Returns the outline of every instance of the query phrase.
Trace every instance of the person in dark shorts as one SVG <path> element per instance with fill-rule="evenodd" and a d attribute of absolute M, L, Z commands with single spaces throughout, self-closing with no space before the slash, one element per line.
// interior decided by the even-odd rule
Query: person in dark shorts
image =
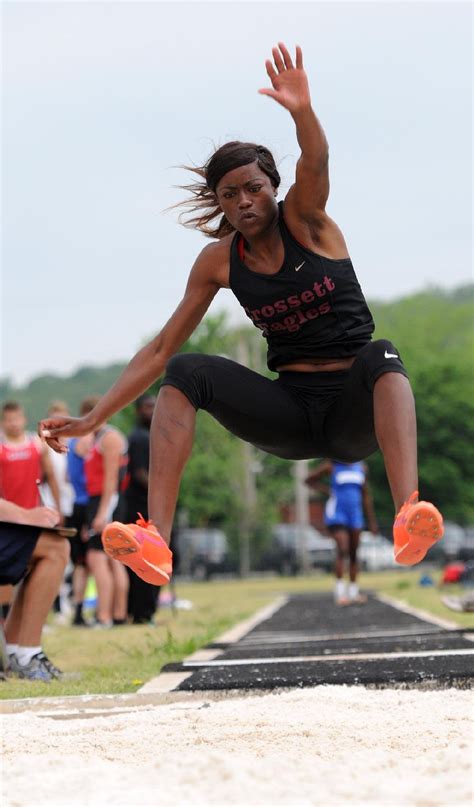
<path fill-rule="evenodd" d="M 41 634 L 49 611 L 59 590 L 69 557 L 69 542 L 47 530 L 59 522 L 59 511 L 46 507 L 24 508 L 0 498 L 0 585 L 18 585 L 5 622 L 5 636 L 10 670 L 23 679 L 47 681 L 61 677 L 61 672 L 48 658 L 41 648 Z"/>
<path fill-rule="evenodd" d="M 91 444 L 91 438 L 87 437 L 71 439 L 68 445 L 67 461 L 68 465 L 68 476 L 74 491 L 74 501 L 72 514 L 67 520 L 67 526 L 76 529 L 76 535 L 70 539 L 71 547 L 71 559 L 73 566 L 72 586 L 73 590 L 74 615 L 72 625 L 84 628 L 88 626 L 83 614 L 83 605 L 89 572 L 87 564 L 86 553 L 88 534 L 87 509 L 89 498 L 87 491 L 84 467 L 84 459 Z"/>
<path fill-rule="evenodd" d="M 135 403 L 136 415 L 136 424 L 133 430 L 128 436 L 128 485 L 123 496 L 124 506 L 124 520 L 128 522 L 134 522 L 139 514 L 148 519 L 148 495 L 150 428 L 156 401 L 155 396 L 146 394 L 139 397 Z M 128 614 L 133 624 L 142 624 L 151 622 L 158 606 L 160 588 L 144 581 L 129 569 L 129 575 Z"/>
<path fill-rule="evenodd" d="M 167 583 L 172 572 L 172 555 L 168 548 L 181 476 L 192 449 L 197 409 L 205 409 L 233 434 L 267 452 L 291 460 L 324 456 L 346 462 L 356 462 L 381 449 L 395 506 L 394 537 L 396 560 L 403 565 L 418 563 L 443 533 L 442 515 L 431 503 L 419 501 L 415 405 L 407 373 L 398 350 L 388 339 L 371 340 L 375 325 L 357 279 L 342 232 L 326 212 L 329 184 L 327 140 L 312 107 L 301 48 L 297 47 L 294 60 L 282 42 L 265 63 L 271 86 L 259 90 L 291 114 L 301 152 L 296 167 L 296 177 L 283 201 L 277 201 L 280 178 L 272 153 L 262 144 L 232 141 L 217 149 L 204 166 L 194 167 L 186 223 L 215 240 L 201 251 L 190 273 L 184 296 L 163 330 L 138 352 L 115 383 L 86 417 L 46 419 L 39 424 L 39 433 L 55 449 L 62 452 L 61 437 L 82 435 L 98 428 L 106 419 L 140 395 L 164 372 L 151 429 L 149 512 L 153 525 L 140 520 L 135 524 L 111 523 L 101 537 L 107 554 L 122 561 L 148 582 Z M 254 325 L 260 330 L 268 345 L 267 364 L 278 377 L 268 378 L 222 356 L 177 353 L 204 316 L 219 289 L 230 288 Z"/>
<path fill-rule="evenodd" d="M 84 461 L 84 471 L 88 496 L 87 511 L 88 537 L 86 548 L 88 566 L 95 579 L 97 588 L 97 610 L 96 615 L 97 627 L 110 627 L 114 624 L 124 624 L 127 618 L 128 576 L 124 567 L 106 555 L 101 542 L 101 534 L 107 523 L 112 521 L 119 499 L 120 483 L 127 465 L 127 443 L 122 433 L 107 423 L 95 431 Z M 99 399 L 95 396 L 84 400 L 81 406 L 84 412 L 90 411 Z"/>
<path fill-rule="evenodd" d="M 341 463 L 327 460 L 319 464 L 310 474 L 306 480 L 306 484 L 313 489 L 322 490 L 329 494 L 325 509 L 325 523 L 336 544 L 336 557 L 335 568 L 336 582 L 334 595 L 336 604 L 344 606 L 353 603 L 364 604 L 367 600 L 366 596 L 360 593 L 357 582 L 358 570 L 357 554 L 361 533 L 366 519 L 371 532 L 375 534 L 377 530 L 377 525 L 372 497 L 367 480 L 368 472 L 366 464 L 362 462 L 352 463 Z M 329 488 L 319 481 L 326 476 L 330 477 Z M 344 577 L 347 564 L 349 576 L 349 585 L 347 586 Z"/>

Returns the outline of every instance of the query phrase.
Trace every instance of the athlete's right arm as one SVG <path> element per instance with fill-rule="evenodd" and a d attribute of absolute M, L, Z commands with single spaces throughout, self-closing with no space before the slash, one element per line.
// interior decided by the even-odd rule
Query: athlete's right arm
<path fill-rule="evenodd" d="M 46 528 L 56 526 L 59 522 L 59 512 L 51 508 L 43 506 L 30 509 L 24 508 L 4 499 L 0 498 L 0 520 L 23 525 L 31 525 Z"/>
<path fill-rule="evenodd" d="M 201 321 L 218 290 L 226 283 L 220 282 L 223 276 L 222 257 L 223 253 L 220 243 L 214 243 L 207 246 L 199 255 L 190 273 L 183 298 L 160 333 L 140 350 L 133 358 L 117 380 L 89 414 L 81 418 L 61 417 L 43 419 L 38 426 L 39 435 L 56 451 L 60 453 L 67 451 L 67 447 L 61 442 L 60 437 L 82 436 L 96 429 L 111 416 L 133 401 L 161 376 L 169 359 L 183 344 L 190 336 Z"/>
<path fill-rule="evenodd" d="M 307 486 L 313 489 L 330 495 L 330 488 L 326 485 L 320 482 L 322 477 L 331 475 L 332 469 L 332 462 L 329 460 L 322 461 L 315 469 L 314 468 L 305 480 Z"/>

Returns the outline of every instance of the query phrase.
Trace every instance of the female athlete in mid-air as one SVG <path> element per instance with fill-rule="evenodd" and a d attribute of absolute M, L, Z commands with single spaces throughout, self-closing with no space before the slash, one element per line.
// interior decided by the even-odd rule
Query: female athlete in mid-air
<path fill-rule="evenodd" d="M 184 297 L 161 332 L 135 355 L 119 378 L 91 412 L 83 418 L 48 418 L 39 423 L 40 434 L 56 452 L 65 450 L 60 437 L 80 436 L 92 431 L 145 391 L 164 372 L 151 430 L 149 514 L 152 522 L 126 525 L 115 522 L 104 528 L 103 541 L 106 552 L 131 567 L 147 582 L 167 583 L 172 570 L 169 542 L 181 475 L 192 448 L 197 409 L 205 409 L 232 433 L 264 451 L 291 460 L 324 456 L 347 462 L 359 461 L 381 448 L 397 515 L 393 527 L 396 561 L 406 565 L 417 563 L 443 534 L 442 516 L 431 503 L 418 501 L 416 418 L 413 394 L 398 349 L 387 339 L 372 340 L 374 323 L 355 274 L 342 232 L 325 212 L 329 191 L 327 139 L 312 108 L 301 48 L 296 48 L 295 64 L 284 44 L 280 42 L 265 65 L 272 87 L 259 90 L 290 112 L 301 151 L 294 181 L 283 201 L 277 202 L 280 179 L 272 154 L 264 145 L 230 141 L 214 152 L 203 168 L 194 170 L 199 177 L 190 187 L 190 224 L 214 240 L 201 251 L 190 273 Z M 268 344 L 268 367 L 278 375 L 270 380 L 224 357 L 176 353 L 202 319 L 220 288 L 230 288 L 256 327 L 260 329 Z"/>

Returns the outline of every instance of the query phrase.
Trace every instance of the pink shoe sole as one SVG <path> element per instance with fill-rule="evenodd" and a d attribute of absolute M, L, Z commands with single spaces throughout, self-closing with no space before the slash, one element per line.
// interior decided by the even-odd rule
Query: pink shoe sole
<path fill-rule="evenodd" d="M 102 544 L 107 555 L 113 559 L 119 561 L 133 570 L 144 581 L 154 585 L 163 585 L 170 582 L 172 569 L 170 560 L 159 557 L 159 545 L 151 537 L 147 539 L 146 532 L 142 543 L 136 539 L 133 528 L 118 522 L 113 522 L 104 529 L 102 536 Z"/>
<path fill-rule="evenodd" d="M 413 506 L 413 511 L 407 517 L 404 526 L 404 536 L 408 539 L 406 543 L 395 549 L 395 561 L 402 565 L 413 565 L 419 563 L 426 555 L 430 548 L 442 538 L 444 530 L 442 517 L 438 510 L 430 502 L 420 502 Z M 395 535 L 398 529 L 394 527 Z"/>

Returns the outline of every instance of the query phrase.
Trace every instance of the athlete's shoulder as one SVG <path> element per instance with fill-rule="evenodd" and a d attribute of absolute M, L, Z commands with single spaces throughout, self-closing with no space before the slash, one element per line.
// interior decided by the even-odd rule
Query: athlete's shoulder
<path fill-rule="evenodd" d="M 103 429 L 97 442 L 103 445 L 105 441 L 109 443 L 114 442 L 124 441 L 125 437 L 123 433 L 116 427 L 108 423 Z"/>
<path fill-rule="evenodd" d="M 45 446 L 42 442 L 38 434 L 31 432 L 27 432 L 26 436 L 29 444 L 31 445 L 41 454 Z"/>
<path fill-rule="evenodd" d="M 198 257 L 204 259 L 204 260 L 209 259 L 229 258 L 229 253 L 233 238 L 234 238 L 234 234 L 229 234 L 217 240 L 214 240 L 206 245 L 201 251 Z"/>
<path fill-rule="evenodd" d="M 193 273 L 204 277 L 222 287 L 228 287 L 229 283 L 230 248 L 232 243 L 233 235 L 227 235 L 220 239 L 207 244 L 200 252 L 195 262 L 193 269 Z"/>
<path fill-rule="evenodd" d="M 336 223 L 324 209 L 319 209 L 316 205 L 311 213 L 302 217 L 295 205 L 291 187 L 281 207 L 282 216 L 290 235 L 299 242 L 305 244 L 311 250 L 324 257 L 339 260 L 349 258 L 349 252 L 342 232 Z"/>

